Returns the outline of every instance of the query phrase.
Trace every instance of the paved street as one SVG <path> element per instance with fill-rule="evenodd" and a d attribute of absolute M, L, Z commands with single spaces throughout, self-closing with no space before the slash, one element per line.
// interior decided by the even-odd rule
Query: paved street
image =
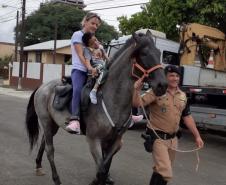
<path fill-rule="evenodd" d="M 18 97 L 16 91 L 11 90 L 12 95 L 7 91 L 11 95 L 6 95 L 6 89 L 0 89 L 0 168 L 0 185 L 52 185 L 50 169 L 49 164 L 45 155 L 43 159 L 43 166 L 46 172 L 46 176 L 38 177 L 34 176 L 35 158 L 38 148 L 35 147 L 34 151 L 30 155 L 28 141 L 25 131 L 24 121 L 25 117 L 25 111 L 29 93 L 26 92 Z M 174 178 L 170 185 L 226 185 L 226 138 L 205 134 L 203 137 L 205 141 L 205 148 L 199 152 L 200 158 L 199 171 L 195 172 L 196 162 L 196 157 L 195 153 L 178 153 L 174 168 Z M 61 180 L 64 185 L 88 185 L 94 177 L 94 163 L 88 150 L 88 145 L 86 144 L 85 137 L 70 135 L 61 129 L 54 140 L 55 148 L 55 159 L 57 167 Z M 151 155 L 145 152 L 142 145 L 143 141 L 140 136 L 143 130 L 142 129 L 129 130 L 125 135 L 124 140 L 124 145 L 122 149 L 114 158 L 111 170 L 111 175 L 115 180 L 117 185 L 148 185 L 151 173 L 152 162 Z M 194 146 L 191 136 L 185 130 L 184 135 L 180 142 L 180 149 L 190 149 Z"/>

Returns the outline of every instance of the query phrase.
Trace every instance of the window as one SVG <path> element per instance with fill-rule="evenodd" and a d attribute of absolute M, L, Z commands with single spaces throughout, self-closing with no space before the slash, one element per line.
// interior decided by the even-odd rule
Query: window
<path fill-rule="evenodd" d="M 117 51 L 124 45 L 122 44 L 120 45 L 113 45 L 115 46 L 111 45 L 110 44 L 110 48 L 108 56 L 110 58 L 112 58 Z"/>
<path fill-rule="evenodd" d="M 164 64 L 166 64 L 179 65 L 180 61 L 179 63 L 179 54 L 178 53 L 174 53 L 169 51 L 163 51 L 163 60 L 162 60 Z"/>
<path fill-rule="evenodd" d="M 41 58 L 42 54 L 41 56 L 42 53 L 39 51 L 37 51 L 36 54 L 36 60 L 34 60 L 38 63 L 41 63 Z"/>
<path fill-rule="evenodd" d="M 71 60 L 71 55 L 64 55 L 64 63 L 70 65 L 71 65 L 72 61 Z"/>

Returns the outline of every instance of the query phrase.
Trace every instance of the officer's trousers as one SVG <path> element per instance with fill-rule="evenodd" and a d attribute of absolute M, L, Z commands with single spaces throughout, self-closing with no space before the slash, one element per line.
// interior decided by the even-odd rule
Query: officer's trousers
<path fill-rule="evenodd" d="M 176 136 L 175 138 L 167 140 L 164 140 L 156 139 L 153 145 L 153 152 L 152 152 L 154 164 L 153 170 L 161 175 L 165 179 L 163 180 L 169 181 L 173 176 L 172 168 L 173 160 L 174 162 L 176 152 L 170 148 L 174 148 L 176 149 L 178 144 L 178 140 Z"/>

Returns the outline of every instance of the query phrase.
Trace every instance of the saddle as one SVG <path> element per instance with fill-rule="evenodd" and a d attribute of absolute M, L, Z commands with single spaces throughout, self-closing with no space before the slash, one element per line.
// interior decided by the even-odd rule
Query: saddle
<path fill-rule="evenodd" d="M 72 97 L 73 90 L 71 77 L 63 77 L 62 80 L 63 85 L 59 85 L 55 87 L 55 96 L 53 102 L 53 106 L 55 109 L 60 111 L 66 108 L 68 108 L 71 113 L 71 108 L 70 108 Z M 90 101 L 89 94 L 93 87 L 95 82 L 95 79 L 90 78 L 89 80 L 88 78 L 86 85 L 83 87 L 81 95 L 81 105 L 80 107 L 81 111 L 85 112 L 88 108 Z"/>
<path fill-rule="evenodd" d="M 73 89 L 71 84 L 67 83 L 69 84 L 60 85 L 56 86 L 55 89 L 55 96 L 53 102 L 53 107 L 57 110 L 63 110 L 68 104 L 72 98 L 72 89 Z"/>

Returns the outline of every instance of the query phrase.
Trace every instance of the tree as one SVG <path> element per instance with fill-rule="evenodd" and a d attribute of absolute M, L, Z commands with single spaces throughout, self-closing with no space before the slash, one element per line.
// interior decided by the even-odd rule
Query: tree
<path fill-rule="evenodd" d="M 54 31 L 57 23 L 57 39 L 70 39 L 74 31 L 81 30 L 81 24 L 82 19 L 86 13 L 86 12 L 77 8 L 77 7 L 64 4 L 54 4 L 48 3 L 50 4 L 45 4 L 41 6 L 38 10 L 34 12 L 26 18 L 26 32 L 25 45 L 29 45 L 46 41 L 54 39 Z M 107 23 L 103 22 L 97 33 L 97 37 L 104 42 L 107 42 L 112 39 L 118 34 L 114 28 L 114 27 L 108 25 Z"/>
<path fill-rule="evenodd" d="M 11 61 L 12 63 L 13 55 L 7 55 L 1 58 L 0 59 L 0 70 L 2 68 L 3 70 L 4 67 L 8 67 L 8 65 Z"/>
<path fill-rule="evenodd" d="M 179 0 L 181 1 L 175 0 L 151 0 L 150 2 L 143 11 L 134 15 L 129 19 L 125 17 L 119 17 L 118 19 L 120 23 L 119 27 L 121 32 L 124 34 L 127 34 L 144 27 L 154 29 L 160 31 L 165 32 L 169 39 L 177 40 L 179 37 L 178 32 L 176 29 L 177 24 L 194 22 L 202 24 L 209 26 L 215 27 L 226 33 L 226 0 Z"/>
<path fill-rule="evenodd" d="M 107 45 L 111 40 L 116 38 L 118 37 L 118 33 L 113 26 L 108 25 L 107 23 L 103 21 L 100 27 L 96 33 L 96 38 L 97 36 L 98 40 L 102 42 L 102 44 Z"/>
<path fill-rule="evenodd" d="M 122 16 L 118 18 L 118 20 L 120 23 L 119 28 L 122 33 L 122 34 L 127 35 L 132 33 L 139 29 L 144 28 L 149 28 L 150 26 L 150 17 L 146 14 L 143 12 L 139 13 L 134 14 L 129 20 L 126 16 Z"/>

